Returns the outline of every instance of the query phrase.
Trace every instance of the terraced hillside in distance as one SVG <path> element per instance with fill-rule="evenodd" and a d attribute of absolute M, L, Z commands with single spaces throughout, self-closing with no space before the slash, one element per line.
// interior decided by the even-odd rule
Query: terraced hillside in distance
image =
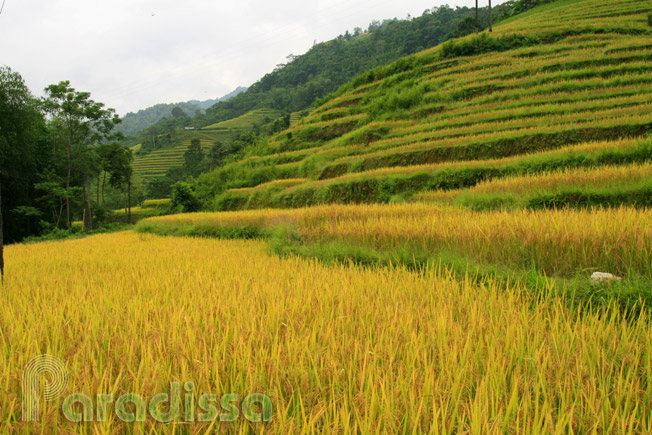
<path fill-rule="evenodd" d="M 202 130 L 229 130 L 248 129 L 255 125 L 259 125 L 277 118 L 282 114 L 278 111 L 273 109 L 257 109 L 239 117 L 230 120 L 224 121 L 202 128 Z"/>
<path fill-rule="evenodd" d="M 280 112 L 270 109 L 259 109 L 248 113 L 238 118 L 212 125 L 199 130 L 180 130 L 172 134 L 171 145 L 154 151 L 145 155 L 135 155 L 133 167 L 135 172 L 145 180 L 150 180 L 164 175 L 169 169 L 181 166 L 185 163 L 183 156 L 193 138 L 198 138 L 205 153 L 217 142 L 222 143 L 230 142 L 241 134 L 249 131 L 256 126 L 280 117 Z M 136 151 L 141 147 L 137 144 L 132 150 Z"/>
<path fill-rule="evenodd" d="M 652 158 L 651 142 L 646 138 L 652 129 L 652 32 L 647 20 L 651 5 L 646 1 L 561 0 L 535 9 L 499 24 L 492 33 L 458 39 L 367 73 L 330 96 L 298 124 L 272 138 L 264 149 L 257 148 L 255 155 L 200 178 L 198 191 L 207 206 L 216 210 L 274 207 L 295 207 L 326 203 L 370 203 L 413 198 L 422 192 L 465 188 L 496 177 L 541 177 L 544 172 L 556 171 L 555 177 L 574 177 L 571 168 L 599 171 L 602 166 L 643 164 Z M 649 182 L 625 187 L 631 195 L 619 196 L 624 202 L 638 203 L 649 190 Z M 583 187 L 593 188 L 588 180 Z"/>

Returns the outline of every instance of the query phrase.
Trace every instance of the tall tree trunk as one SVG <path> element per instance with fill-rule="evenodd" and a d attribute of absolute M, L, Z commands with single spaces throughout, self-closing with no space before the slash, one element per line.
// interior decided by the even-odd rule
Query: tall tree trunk
<path fill-rule="evenodd" d="M 100 184 L 101 172 L 98 172 L 97 181 L 97 189 L 96 198 L 96 202 L 98 205 L 99 207 L 100 201 Z"/>
<path fill-rule="evenodd" d="M 71 225 L 70 218 L 70 203 L 69 194 L 71 175 L 71 165 L 72 167 L 71 158 L 71 144 L 69 140 L 67 151 L 67 167 L 66 190 L 66 228 L 69 229 Z"/>
<path fill-rule="evenodd" d="M 132 223 L 131 208 L 131 181 L 129 178 L 128 183 L 128 223 L 130 224 Z"/>
<path fill-rule="evenodd" d="M 91 231 L 93 226 L 92 217 L 92 212 L 90 196 L 90 186 L 88 181 L 84 181 L 83 185 L 84 205 L 84 221 L 83 219 L 84 230 Z"/>
<path fill-rule="evenodd" d="M 106 171 L 104 173 L 102 185 L 102 202 L 104 207 L 106 208 L 105 193 L 105 187 L 107 174 Z"/>
<path fill-rule="evenodd" d="M 478 0 L 475 0 L 475 18 L 476 34 L 480 33 L 479 32 L 479 25 L 478 6 Z"/>
<path fill-rule="evenodd" d="M 63 214 L 64 202 L 60 200 L 60 205 L 58 214 L 56 217 L 56 223 L 55 228 L 59 228 L 61 223 L 61 219 Z"/>
<path fill-rule="evenodd" d="M 489 32 L 491 32 L 493 31 L 492 27 L 493 23 L 492 11 L 492 7 L 491 0 L 488 0 L 489 10 Z"/>

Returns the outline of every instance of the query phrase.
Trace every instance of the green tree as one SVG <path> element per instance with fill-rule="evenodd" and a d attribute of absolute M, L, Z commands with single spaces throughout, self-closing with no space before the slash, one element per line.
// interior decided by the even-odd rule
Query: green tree
<path fill-rule="evenodd" d="M 128 148 L 116 143 L 102 145 L 103 166 L 109 177 L 109 185 L 115 189 L 121 190 L 124 194 L 125 218 L 129 224 L 131 221 L 131 194 L 133 170 L 132 168 L 133 156 L 132 151 Z"/>
<path fill-rule="evenodd" d="M 55 228 L 59 228 L 64 214 L 66 201 L 75 202 L 82 192 L 81 187 L 72 187 L 67 189 L 63 187 L 66 178 L 57 175 L 52 171 L 46 170 L 45 174 L 43 178 L 50 181 L 44 181 L 36 184 L 35 187 L 41 194 L 39 201 L 51 214 L 52 218 L 51 221 Z"/>
<path fill-rule="evenodd" d="M 201 141 L 197 138 L 193 138 L 190 143 L 189 147 L 184 154 L 185 168 L 188 174 L 194 177 L 198 176 L 201 172 L 201 164 L 204 158 L 204 153 L 201 147 Z"/>
<path fill-rule="evenodd" d="M 34 233 L 39 228 L 30 228 L 25 222 L 25 215 L 14 211 L 26 207 L 33 207 L 37 205 L 38 192 L 34 189 L 34 183 L 39 182 L 38 175 L 44 165 L 50 163 L 51 157 L 45 150 L 44 141 L 45 124 L 36 99 L 32 95 L 20 74 L 7 67 L 0 67 L 0 187 L 2 191 L 0 205 L 0 213 L 3 219 L 3 241 L 10 243 L 19 241 L 23 238 Z"/>
<path fill-rule="evenodd" d="M 147 183 L 147 197 L 157 199 L 169 198 L 172 190 L 172 186 L 175 182 L 170 178 L 166 176 L 158 178 L 152 180 Z"/>
<path fill-rule="evenodd" d="M 201 206 L 200 202 L 196 197 L 191 185 L 186 182 L 180 181 L 172 186 L 172 207 L 182 212 L 195 212 L 199 210 Z"/>
<path fill-rule="evenodd" d="M 78 159 L 83 158 L 89 146 L 105 140 L 121 139 L 121 135 L 112 133 L 113 128 L 121 121 L 113 109 L 105 109 L 103 103 L 96 102 L 90 98 L 90 92 L 79 92 L 72 88 L 69 81 L 63 81 L 58 84 L 48 86 L 45 90 L 44 106 L 51 117 L 50 126 L 55 131 L 57 140 L 65 149 L 66 161 L 65 189 L 69 190 L 73 185 L 73 171 L 76 171 L 76 182 L 81 185 L 84 193 L 84 205 L 85 227 L 92 226 L 92 214 L 89 188 L 91 176 L 91 165 L 76 165 Z M 70 199 L 66 196 L 65 205 L 65 219 L 66 227 L 70 228 L 71 220 Z"/>
<path fill-rule="evenodd" d="M 125 210 L 125 217 L 127 222 L 131 223 L 131 208 L 132 202 L 131 198 L 133 179 L 133 170 L 132 166 L 133 160 L 133 152 L 129 148 L 117 143 L 103 143 L 98 149 L 102 168 L 101 195 L 99 194 L 100 188 L 100 177 L 98 174 L 98 203 L 101 196 L 103 206 L 106 207 L 105 193 L 107 177 L 108 177 L 109 186 L 123 193 L 123 202 Z"/>
<path fill-rule="evenodd" d="M 475 0 L 475 33 L 478 34 L 479 32 L 479 13 L 478 0 Z"/>
<path fill-rule="evenodd" d="M 174 118 L 182 118 L 186 116 L 185 112 L 179 107 L 177 106 L 172 109 L 171 114 L 173 117 Z"/>
<path fill-rule="evenodd" d="M 131 174 L 131 165 L 133 161 L 133 155 L 130 149 L 118 143 L 104 143 L 98 148 L 103 176 L 101 182 L 98 174 L 98 190 L 101 184 L 101 192 L 102 204 L 106 205 L 104 194 L 106 186 L 107 177 L 108 177 L 109 185 L 117 189 L 123 190 L 127 183 L 127 181 Z M 99 204 L 100 195 L 97 195 Z"/>
<path fill-rule="evenodd" d="M 207 158 L 209 169 L 213 169 L 223 164 L 224 159 L 227 155 L 226 151 L 226 147 L 219 141 L 215 141 L 211 147 L 208 153 Z"/>

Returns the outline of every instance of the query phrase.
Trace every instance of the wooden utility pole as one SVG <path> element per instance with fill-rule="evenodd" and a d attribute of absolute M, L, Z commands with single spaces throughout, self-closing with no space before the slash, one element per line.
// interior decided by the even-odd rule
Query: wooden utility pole
<path fill-rule="evenodd" d="M 475 33 L 478 34 L 479 32 L 479 26 L 478 7 L 478 0 L 475 0 Z"/>
<path fill-rule="evenodd" d="M 491 0 L 488 0 L 489 8 L 489 32 L 491 32 L 493 31 L 492 26 L 492 7 Z"/>

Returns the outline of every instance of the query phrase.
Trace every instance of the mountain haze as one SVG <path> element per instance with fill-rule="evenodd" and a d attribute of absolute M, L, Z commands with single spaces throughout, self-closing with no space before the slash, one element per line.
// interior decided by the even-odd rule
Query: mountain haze
<path fill-rule="evenodd" d="M 128 136 L 133 135 L 155 124 L 164 118 L 171 116 L 171 111 L 176 107 L 181 108 L 186 115 L 190 117 L 194 116 L 197 112 L 202 113 L 208 108 L 219 102 L 228 100 L 247 90 L 247 87 L 239 87 L 230 93 L 220 98 L 206 100 L 202 101 L 196 100 L 191 100 L 186 102 L 174 103 L 161 103 L 139 111 L 135 113 L 130 112 L 122 118 L 122 123 L 115 129 Z"/>

